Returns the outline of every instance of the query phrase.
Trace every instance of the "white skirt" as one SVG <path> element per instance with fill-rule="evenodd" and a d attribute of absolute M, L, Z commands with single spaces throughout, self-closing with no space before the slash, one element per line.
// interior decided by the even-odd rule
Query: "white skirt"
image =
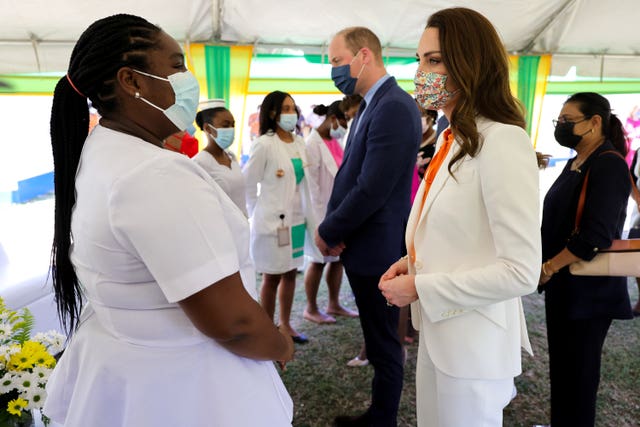
<path fill-rule="evenodd" d="M 90 426 L 95 427 L 198 427 L 291 426 L 292 414 L 292 402 L 272 362 L 257 361 L 237 356 L 223 348 L 213 340 L 205 337 L 198 343 L 179 346 L 148 346 L 131 343 L 116 337 L 102 327 L 95 314 L 90 314 L 79 328 L 47 383 L 48 396 L 42 413 L 66 427 Z"/>

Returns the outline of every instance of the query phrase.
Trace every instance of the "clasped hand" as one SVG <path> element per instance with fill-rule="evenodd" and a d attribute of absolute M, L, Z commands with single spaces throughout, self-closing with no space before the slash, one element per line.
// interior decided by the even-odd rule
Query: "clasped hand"
<path fill-rule="evenodd" d="M 327 243 L 324 240 L 319 234 L 316 228 L 315 235 L 315 243 L 318 248 L 323 256 L 339 256 L 342 252 L 346 246 L 342 242 L 337 245 L 333 247 L 329 247 Z"/>
<path fill-rule="evenodd" d="M 386 300 L 388 304 L 395 305 L 399 307 L 405 306 L 417 300 L 418 297 L 415 285 L 415 275 L 408 274 L 408 261 L 405 259 L 401 259 L 389 267 L 389 268 L 381 277 L 378 286 Z"/>

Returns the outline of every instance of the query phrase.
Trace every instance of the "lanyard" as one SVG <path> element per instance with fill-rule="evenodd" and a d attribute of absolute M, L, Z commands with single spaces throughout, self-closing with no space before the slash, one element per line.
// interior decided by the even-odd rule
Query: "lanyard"
<path fill-rule="evenodd" d="M 424 182 L 425 180 L 424 190 L 416 221 L 416 228 L 421 216 L 428 193 L 435 178 L 455 139 L 450 128 L 449 128 L 444 131 L 444 142 L 432 159 L 427 168 L 427 170 L 424 175 Z M 409 241 L 409 254 L 410 260 L 413 264 L 416 258 L 415 243 L 414 245 L 415 230 Z"/>

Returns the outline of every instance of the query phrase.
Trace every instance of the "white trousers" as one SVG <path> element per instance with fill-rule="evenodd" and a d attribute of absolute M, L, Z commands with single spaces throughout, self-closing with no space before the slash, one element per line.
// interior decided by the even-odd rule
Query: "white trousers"
<path fill-rule="evenodd" d="M 516 392 L 513 378 L 494 380 L 462 379 L 449 376 L 438 370 L 434 365 L 425 346 L 420 346 L 416 374 L 417 412 L 418 427 L 502 427 L 503 410 L 515 396 Z"/>

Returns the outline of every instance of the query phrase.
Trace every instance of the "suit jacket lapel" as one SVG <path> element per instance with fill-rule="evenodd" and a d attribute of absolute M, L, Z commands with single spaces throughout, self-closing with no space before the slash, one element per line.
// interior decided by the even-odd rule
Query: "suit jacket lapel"
<path fill-rule="evenodd" d="M 367 107 L 365 116 L 364 117 L 364 122 L 360 124 L 358 132 L 354 132 L 358 126 L 362 114 L 366 105 L 364 101 L 360 104 L 358 112 L 355 117 L 351 127 L 346 145 L 344 156 L 342 164 L 345 164 L 351 150 L 350 149 L 356 139 L 359 139 L 367 122 L 371 119 L 371 115 L 381 97 L 394 85 L 396 85 L 396 81 L 394 77 L 390 77 L 379 87 Z"/>
<path fill-rule="evenodd" d="M 453 179 L 448 170 L 448 166 L 450 161 L 459 148 L 455 140 L 452 146 L 434 180 L 421 213 L 416 229 L 420 226 L 435 201 L 449 179 Z M 492 123 L 480 116 L 479 115 L 476 119 L 477 128 L 480 135 L 485 135 Z M 444 136 L 442 131 L 437 142 L 437 149 L 442 145 Z M 423 191 L 419 190 L 415 200 L 422 200 L 417 197 L 422 197 Z M 454 174 L 457 167 L 461 166 L 463 162 L 458 162 L 454 167 Z M 422 189 L 422 184 L 420 189 Z"/>
<path fill-rule="evenodd" d="M 448 170 L 449 163 L 454 154 L 457 149 L 457 144 L 454 142 L 436 175 L 430 189 L 419 217 L 417 226 L 421 226 L 420 225 L 433 205 L 434 202 L 451 176 Z M 418 193 L 415 199 L 419 204 L 422 199 L 424 191 L 424 185 L 421 185 Z M 438 142 L 438 146 L 441 146 L 443 142 L 443 136 L 441 136 Z"/>

